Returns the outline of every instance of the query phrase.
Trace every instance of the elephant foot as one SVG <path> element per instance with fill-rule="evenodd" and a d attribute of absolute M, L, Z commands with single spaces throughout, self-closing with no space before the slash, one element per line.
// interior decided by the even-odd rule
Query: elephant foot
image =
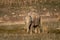
<path fill-rule="evenodd" d="M 32 34 L 32 32 L 29 33 Z"/>
<path fill-rule="evenodd" d="M 38 31 L 38 34 L 40 34 L 40 31 Z"/>
<path fill-rule="evenodd" d="M 38 31 L 36 27 L 35 29 L 35 33 L 39 32 Z"/>

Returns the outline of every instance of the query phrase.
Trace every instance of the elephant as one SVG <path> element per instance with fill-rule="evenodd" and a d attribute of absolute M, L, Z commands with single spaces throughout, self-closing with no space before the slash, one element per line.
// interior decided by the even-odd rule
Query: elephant
<path fill-rule="evenodd" d="M 32 23 L 31 16 L 27 16 L 29 15 L 25 16 L 24 20 L 25 22 L 25 29 L 27 29 L 27 34 L 30 30 L 30 27 Z"/>
<path fill-rule="evenodd" d="M 38 33 L 40 33 L 40 26 L 41 28 L 40 23 L 40 18 L 39 14 L 32 12 L 34 13 L 27 13 L 29 14 L 25 16 L 25 22 L 27 30 L 27 34 L 28 33 L 32 34 L 33 32 Z"/>

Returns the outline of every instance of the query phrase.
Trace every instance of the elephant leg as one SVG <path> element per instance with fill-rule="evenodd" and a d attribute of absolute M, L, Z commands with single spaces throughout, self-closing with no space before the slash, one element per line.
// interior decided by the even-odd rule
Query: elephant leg
<path fill-rule="evenodd" d="M 35 28 L 35 33 L 37 33 L 37 28 Z"/>
<path fill-rule="evenodd" d="M 35 29 L 35 33 L 40 33 L 40 28 L 37 26 Z"/>
<path fill-rule="evenodd" d="M 26 25 L 27 33 L 29 32 L 29 24 Z"/>
<path fill-rule="evenodd" d="M 34 27 L 33 23 L 30 27 L 30 34 L 32 34 L 33 30 L 33 25 Z"/>
<path fill-rule="evenodd" d="M 38 29 L 38 33 L 41 33 L 41 26 L 39 24 Z"/>
<path fill-rule="evenodd" d="M 38 26 L 38 33 L 40 33 L 40 28 Z"/>
<path fill-rule="evenodd" d="M 29 28 L 27 26 L 27 33 L 29 33 Z"/>

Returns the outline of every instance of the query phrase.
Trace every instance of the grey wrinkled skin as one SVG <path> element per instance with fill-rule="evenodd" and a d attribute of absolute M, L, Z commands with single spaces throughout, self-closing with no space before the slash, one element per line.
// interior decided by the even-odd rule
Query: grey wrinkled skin
<path fill-rule="evenodd" d="M 40 33 L 40 16 L 36 13 L 32 12 L 34 13 L 28 13 L 28 14 L 25 18 L 25 22 L 27 30 L 28 33 L 32 34 L 32 32 L 39 33 Z"/>

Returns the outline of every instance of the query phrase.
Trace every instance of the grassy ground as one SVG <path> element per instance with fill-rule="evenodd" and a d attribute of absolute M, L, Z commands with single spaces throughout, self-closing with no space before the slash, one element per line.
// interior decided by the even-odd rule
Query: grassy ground
<path fill-rule="evenodd" d="M 60 34 L 51 33 L 47 34 L 44 33 L 40 34 L 31 34 L 33 35 L 27 34 L 22 34 L 14 33 L 16 34 L 10 33 L 0 33 L 0 40 L 60 40 Z"/>
<path fill-rule="evenodd" d="M 32 35 L 27 33 L 25 29 L 24 30 L 25 25 L 21 24 L 23 25 L 4 25 L 0 26 L 0 40 L 60 40 L 60 32 L 59 34 L 58 30 L 54 31 L 55 32 L 45 33 L 35 34 L 33 33 Z M 53 30 L 52 29 L 52 31 L 53 31 Z M 57 33 L 56 34 L 56 32 L 57 32 Z"/>
<path fill-rule="evenodd" d="M 26 29 L 25 28 L 24 30 L 25 26 L 24 24 L 19 24 L 21 25 L 18 24 L 16 25 L 1 25 L 0 28 L 0 33 L 4 33 L 2 32 L 9 33 L 21 33 L 19 34 L 24 33 L 22 34 L 26 33 Z M 50 32 L 57 33 L 55 32 L 60 33 L 60 30 L 56 30 L 56 28 L 55 28 L 50 25 L 50 27 L 48 27 L 48 31 Z M 46 27 L 45 25 L 44 27 Z M 48 25 L 48 24 L 47 23 L 47 25 Z"/>
<path fill-rule="evenodd" d="M 21 32 L 22 34 L 22 31 L 25 31 L 24 28 L 25 25 L 21 24 L 19 25 L 1 25 L 0 28 L 0 33 L 4 33 L 2 32 L 9 33 L 17 33 Z"/>

